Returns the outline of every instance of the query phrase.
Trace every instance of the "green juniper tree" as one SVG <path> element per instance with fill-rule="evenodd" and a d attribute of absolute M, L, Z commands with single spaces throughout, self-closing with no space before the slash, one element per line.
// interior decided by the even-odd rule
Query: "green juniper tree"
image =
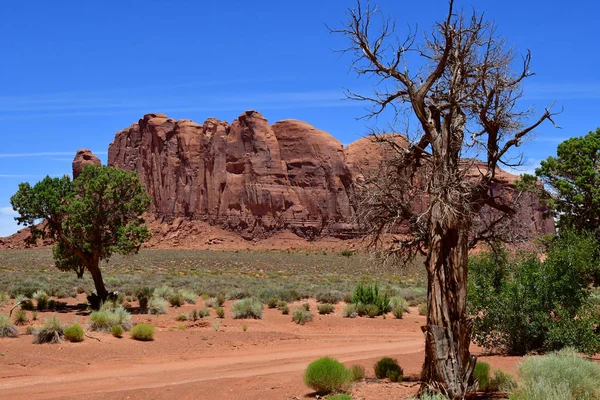
<path fill-rule="evenodd" d="M 67 174 L 61 178 L 52 178 L 48 176 L 33 186 L 28 183 L 21 183 L 18 190 L 11 198 L 12 208 L 20 214 L 14 219 L 20 224 L 30 227 L 31 236 L 28 240 L 33 243 L 39 238 L 49 238 L 55 241 L 53 252 L 56 266 L 62 270 L 75 270 L 80 278 L 85 270 L 89 270 L 95 285 L 98 303 L 106 299 L 108 294 L 104 284 L 99 264 L 101 260 L 108 260 L 113 253 L 128 254 L 136 253 L 142 243 L 151 237 L 142 215 L 149 207 L 151 201 L 136 174 L 113 168 L 90 165 L 85 167 L 80 175 L 72 182 Z"/>

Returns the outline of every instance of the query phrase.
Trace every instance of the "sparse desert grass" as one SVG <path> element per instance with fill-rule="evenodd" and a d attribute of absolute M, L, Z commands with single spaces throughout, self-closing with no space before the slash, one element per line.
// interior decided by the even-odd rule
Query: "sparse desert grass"
<path fill-rule="evenodd" d="M 342 316 L 345 318 L 354 318 L 358 317 L 357 305 L 350 303 L 348 303 L 343 307 L 342 312 Z"/>
<path fill-rule="evenodd" d="M 426 316 L 428 311 L 428 307 L 427 303 L 422 303 L 418 305 L 418 309 L 419 315 Z"/>
<path fill-rule="evenodd" d="M 234 319 L 246 319 L 248 318 L 261 319 L 263 315 L 263 305 L 258 299 L 254 298 L 245 298 L 235 301 L 231 306 L 231 311 Z"/>
<path fill-rule="evenodd" d="M 1 307 L 5 306 L 8 302 L 10 298 L 10 296 L 5 292 L 0 292 L 0 307 Z"/>
<path fill-rule="evenodd" d="M 79 324 L 75 323 L 64 328 L 64 332 L 63 332 L 65 339 L 69 341 L 70 342 L 82 342 L 84 338 L 84 330 Z"/>
<path fill-rule="evenodd" d="M 340 294 L 347 298 L 359 282 L 369 279 L 378 281 L 383 292 L 403 297 L 410 301 L 423 302 L 426 297 L 425 284 L 425 273 L 419 260 L 403 268 L 373 262 L 368 256 L 359 253 L 347 258 L 338 254 L 279 252 L 166 250 L 143 250 L 136 257 L 113 256 L 108 264 L 102 266 L 108 290 L 117 290 L 127 296 L 136 296 L 141 303 L 152 298 L 149 292 L 157 288 L 157 293 L 163 297 L 171 291 L 185 290 L 195 293 L 203 293 L 209 296 L 236 299 L 244 297 L 256 297 L 264 301 L 271 297 L 277 297 L 286 302 L 296 301 L 304 297 L 315 297 L 320 294 L 319 299 L 332 303 L 338 302 Z M 37 290 L 42 290 L 52 297 L 68 297 L 84 290 L 89 292 L 94 286 L 89 273 L 79 280 L 73 272 L 61 272 L 55 268 L 50 249 L 3 250 L 0 262 L 0 292 L 8 292 L 13 297 L 19 294 L 31 297 Z M 322 297 L 330 293 L 329 298 Z"/>
<path fill-rule="evenodd" d="M 41 290 L 37 290 L 33 295 L 33 299 L 36 300 L 37 304 L 37 310 L 41 310 L 39 311 L 45 310 L 48 306 L 49 298 L 48 294 L 45 291 Z"/>
<path fill-rule="evenodd" d="M 148 304 L 148 308 L 147 309 L 149 314 L 157 315 L 162 314 L 166 314 L 167 312 L 167 301 L 160 297 L 153 297 L 149 300 Z"/>
<path fill-rule="evenodd" d="M 477 380 L 479 389 L 483 391 L 488 391 L 490 384 L 490 365 L 486 363 L 482 362 L 477 362 L 474 369 L 473 374 L 474 378 Z"/>
<path fill-rule="evenodd" d="M 215 310 L 216 314 L 218 318 L 224 318 L 225 314 L 224 308 L 222 307 L 217 307 Z"/>
<path fill-rule="evenodd" d="M 346 390 L 351 382 L 352 375 L 351 371 L 338 361 L 329 357 L 324 357 L 310 363 L 307 368 L 304 375 L 304 383 L 320 394 L 328 394 L 334 392 L 342 392 Z"/>
<path fill-rule="evenodd" d="M 131 330 L 131 336 L 134 340 L 143 341 L 150 341 L 154 340 L 154 331 L 155 329 L 153 325 L 145 324 L 136 324 Z"/>
<path fill-rule="evenodd" d="M 351 376 L 351 380 L 354 382 L 364 379 L 366 375 L 365 370 L 365 368 L 359 365 L 354 365 L 350 367 Z"/>
<path fill-rule="evenodd" d="M 103 306 L 103 309 L 91 313 L 89 320 L 89 329 L 95 331 L 106 332 L 110 332 L 115 325 L 120 325 L 124 330 L 128 330 L 132 327 L 131 316 L 121 305 L 113 308 Z"/>
<path fill-rule="evenodd" d="M 29 319 L 27 318 L 27 314 L 26 310 L 22 309 L 16 309 L 14 313 L 13 320 L 15 325 L 24 325 L 29 322 Z"/>
<path fill-rule="evenodd" d="M 18 332 L 15 326 L 11 324 L 10 318 L 9 317 L 4 315 L 0 315 L 0 338 L 14 338 L 18 337 Z"/>

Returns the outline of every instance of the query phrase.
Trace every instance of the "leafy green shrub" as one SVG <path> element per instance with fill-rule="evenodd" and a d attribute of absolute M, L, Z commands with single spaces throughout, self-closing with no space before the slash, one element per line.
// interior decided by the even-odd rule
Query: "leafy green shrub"
<path fill-rule="evenodd" d="M 148 304 L 150 299 L 152 298 L 154 291 L 154 289 L 150 287 L 144 286 L 145 287 L 140 287 L 135 290 L 135 295 L 138 300 L 139 304 L 139 307 L 144 310 L 148 308 Z"/>
<path fill-rule="evenodd" d="M 63 327 L 61 321 L 55 316 L 46 319 L 42 327 L 37 330 L 33 332 L 33 344 L 54 343 L 59 343 L 63 340 L 61 338 L 63 335 Z"/>
<path fill-rule="evenodd" d="M 167 312 L 167 303 L 163 298 L 159 297 L 152 297 L 149 302 L 148 305 L 148 313 L 153 315 L 166 314 Z"/>
<path fill-rule="evenodd" d="M 177 292 L 172 294 L 168 297 L 168 301 L 172 307 L 180 307 L 185 303 L 185 299 L 184 298 L 181 294 L 180 292 Z"/>
<path fill-rule="evenodd" d="M 409 311 L 409 309 L 408 302 L 403 298 L 395 296 L 390 299 L 389 304 L 390 311 L 391 311 L 395 318 L 400 319 L 403 317 L 403 313 Z"/>
<path fill-rule="evenodd" d="M 4 315 L 0 315 L 0 338 L 13 338 L 18 337 L 18 332 L 15 326 L 11 325 L 10 322 L 10 318 Z"/>
<path fill-rule="evenodd" d="M 534 351 L 550 351 L 570 346 L 590 355 L 600 351 L 600 338 L 594 332 L 596 324 L 593 309 L 588 305 L 591 294 L 590 284 L 599 266 L 594 257 L 599 246 L 594 237 L 577 235 L 562 231 L 560 237 L 553 240 L 547 252 L 547 259 L 541 262 L 535 254 L 522 254 L 517 257 L 509 258 L 506 252 L 498 252 L 491 254 L 481 254 L 470 259 L 470 268 L 468 294 L 468 313 L 476 316 L 473 327 L 474 341 L 482 347 L 499 350 L 509 354 L 519 355 Z"/>
<path fill-rule="evenodd" d="M 356 304 L 349 303 L 344 306 L 342 310 L 342 316 L 346 318 L 354 318 L 358 316 L 357 308 Z"/>
<path fill-rule="evenodd" d="M 375 364 L 374 369 L 375 374 L 377 378 L 382 379 L 387 378 L 393 382 L 401 382 L 403 379 L 403 371 L 396 360 L 388 357 L 384 357 Z"/>
<path fill-rule="evenodd" d="M 261 319 L 263 315 L 263 305 L 258 299 L 254 298 L 243 298 L 243 299 L 235 301 L 231 306 L 232 315 L 234 319 L 246 319 L 248 318 Z"/>
<path fill-rule="evenodd" d="M 154 331 L 155 329 L 153 325 L 145 324 L 136 324 L 131 330 L 131 337 L 136 340 L 141 341 L 150 341 L 154 340 Z"/>
<path fill-rule="evenodd" d="M 27 312 L 23 309 L 17 309 L 14 314 L 14 324 L 17 325 L 24 325 L 29 321 L 27 317 Z"/>
<path fill-rule="evenodd" d="M 511 395 L 511 399 L 535 400 L 540 399 L 583 399 L 596 400 L 600 399 L 600 365 L 581 357 L 572 349 L 566 349 L 543 356 L 535 356 L 525 357 L 522 363 L 517 368 L 520 379 L 520 389 Z"/>
<path fill-rule="evenodd" d="M 75 324 L 65 327 L 63 332 L 65 339 L 69 341 L 70 342 L 82 342 L 84 337 L 84 331 L 82 327 L 78 324 L 76 322 Z"/>
<path fill-rule="evenodd" d="M 331 304 L 325 303 L 323 304 L 319 304 L 317 307 L 319 314 L 324 315 L 330 314 L 334 312 L 334 306 Z"/>
<path fill-rule="evenodd" d="M 389 298 L 387 294 L 380 293 L 379 285 L 377 283 L 371 284 L 361 283 L 356 286 L 351 302 L 354 304 L 367 306 L 371 305 L 377 307 L 378 310 L 377 315 L 389 312 Z M 374 307 L 365 307 L 364 310 L 366 311 L 364 315 L 369 315 L 373 313 Z M 358 315 L 361 315 L 360 311 Z"/>
<path fill-rule="evenodd" d="M 359 381 L 364 379 L 366 375 L 365 370 L 365 368 L 360 365 L 354 365 L 350 367 L 351 376 L 351 380 L 354 382 Z"/>
<path fill-rule="evenodd" d="M 297 308 L 293 311 L 292 320 L 298 324 L 303 325 L 308 322 L 312 321 L 313 317 L 313 314 L 309 311 L 308 311 L 304 308 Z"/>
<path fill-rule="evenodd" d="M 346 390 L 349 386 L 351 378 L 351 373 L 343 364 L 336 360 L 328 357 L 324 357 L 310 363 L 307 368 L 304 374 L 304 383 L 320 394 L 327 394 L 333 392 L 338 392 Z"/>
<path fill-rule="evenodd" d="M 479 389 L 483 391 L 488 391 L 490 384 L 490 365 L 486 363 L 482 362 L 477 362 L 474 369 L 473 374 L 474 378 L 477 380 Z"/>
<path fill-rule="evenodd" d="M 122 326 L 120 325 L 113 325 L 111 329 L 111 333 L 114 337 L 118 338 L 122 338 L 122 337 L 124 330 Z"/>
<path fill-rule="evenodd" d="M 334 290 L 331 290 L 327 291 L 322 291 L 317 293 L 315 297 L 318 302 L 323 303 L 337 304 L 338 303 L 343 299 L 343 295 L 340 291 Z"/>
<path fill-rule="evenodd" d="M 217 307 L 215 310 L 216 314 L 218 318 L 224 318 L 225 312 L 223 307 Z"/>
<path fill-rule="evenodd" d="M 37 290 L 33 295 L 33 299 L 35 299 L 37 303 L 37 310 L 45 310 L 48 306 L 49 297 L 47 293 L 42 290 Z"/>

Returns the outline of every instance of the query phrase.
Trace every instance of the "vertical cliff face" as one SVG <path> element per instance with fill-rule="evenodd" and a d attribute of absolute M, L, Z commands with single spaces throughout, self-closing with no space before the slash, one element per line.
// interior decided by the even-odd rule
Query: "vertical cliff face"
<path fill-rule="evenodd" d="M 342 145 L 328 134 L 300 121 L 282 121 L 272 126 L 257 111 L 247 111 L 230 124 L 210 118 L 202 125 L 186 120 L 175 121 L 162 114 L 147 114 L 137 123 L 118 133 L 109 147 L 108 165 L 138 172 L 146 189 L 153 200 L 152 209 L 156 216 L 168 220 L 180 217 L 206 220 L 254 237 L 265 236 L 270 231 L 288 228 L 304 236 L 318 235 L 335 224 L 346 224 L 352 213 L 349 201 L 352 179 L 349 171 L 345 166 Z"/>
<path fill-rule="evenodd" d="M 148 114 L 127 129 L 117 133 L 109 148 L 108 165 L 137 172 L 152 199 L 152 211 L 158 218 L 169 221 L 181 217 L 194 220 L 204 220 L 240 233 L 247 238 L 258 238 L 268 236 L 270 232 L 287 229 L 307 238 L 326 234 L 343 235 L 353 231 L 351 202 L 354 182 L 364 174 L 376 173 L 385 150 L 368 139 L 361 139 L 344 149 L 341 143 L 327 133 L 301 121 L 293 120 L 279 121 L 272 125 L 257 111 L 246 111 L 230 124 L 210 118 L 201 125 L 188 120 L 173 120 L 162 114 Z M 543 217 L 543 208 L 536 197 L 527 198 L 522 220 L 530 221 L 527 228 L 539 233 L 554 232 L 553 221 Z M 514 176 L 502 172 L 503 181 L 497 182 L 509 195 Z M 398 144 L 406 144 L 405 138 L 398 136 Z"/>

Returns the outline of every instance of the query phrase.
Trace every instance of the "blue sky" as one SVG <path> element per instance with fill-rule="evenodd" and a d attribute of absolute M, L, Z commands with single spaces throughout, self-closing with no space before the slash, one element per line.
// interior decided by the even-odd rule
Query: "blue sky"
<path fill-rule="evenodd" d="M 373 123 L 355 119 L 363 114 L 363 104 L 343 100 L 343 87 L 368 93 L 371 82 L 358 78 L 348 68 L 350 60 L 333 51 L 344 47 L 344 38 L 330 34 L 324 24 L 340 28 L 346 11 L 355 1 L 185 1 L 121 0 L 91 1 L 67 0 L 57 1 L 33 0 L 25 2 L 1 1 L 0 48 L 0 139 L 0 237 L 17 231 L 9 201 L 21 181 L 37 182 L 47 174 L 59 176 L 71 172 L 71 162 L 77 149 L 90 148 L 106 163 L 106 151 L 115 134 L 149 112 L 164 112 L 174 119 L 187 118 L 201 122 L 210 116 L 230 121 L 247 109 L 257 109 L 271 122 L 287 118 L 301 119 L 327 131 L 346 144 L 360 138 Z M 555 119 L 562 130 L 546 123 L 532 140 L 522 147 L 529 162 L 522 170 L 533 170 L 540 160 L 554 154 L 557 144 L 568 137 L 582 135 L 600 125 L 600 49 L 597 23 L 600 7 L 595 1 L 528 0 L 524 1 L 457 0 L 458 7 L 483 11 L 518 54 L 532 50 L 535 76 L 526 83 L 524 104 L 540 111 L 554 101 L 564 112 Z M 380 9 L 397 20 L 399 37 L 409 24 L 427 32 L 435 20 L 443 17 L 447 3 L 441 0 L 427 2 L 380 0 Z"/>

